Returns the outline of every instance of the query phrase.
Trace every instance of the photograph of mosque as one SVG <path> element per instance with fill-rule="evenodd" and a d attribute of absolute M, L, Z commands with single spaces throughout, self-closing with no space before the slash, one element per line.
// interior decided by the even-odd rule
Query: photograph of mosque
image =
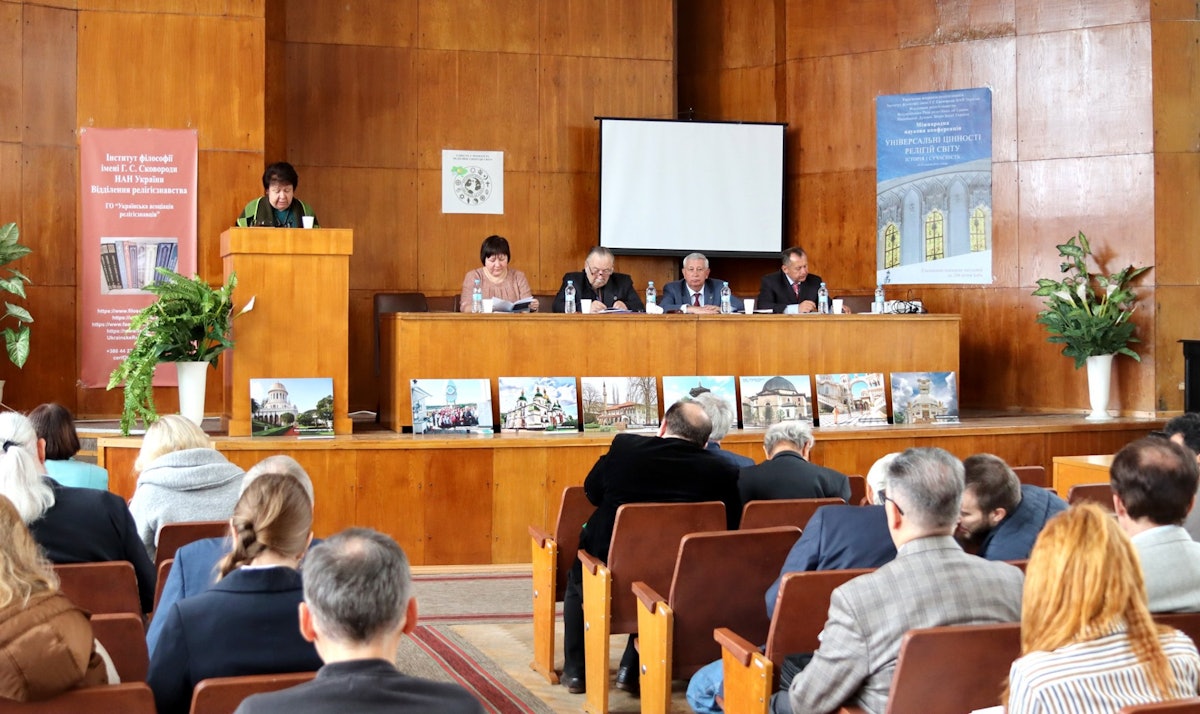
<path fill-rule="evenodd" d="M 410 391 L 414 434 L 494 433 L 490 379 L 412 379 Z"/>
<path fill-rule="evenodd" d="M 796 420 L 812 422 L 813 418 L 810 377 L 806 375 L 786 376 L 742 376 L 739 381 L 741 397 L 741 418 L 743 428 L 765 428 L 778 422 Z"/>
<path fill-rule="evenodd" d="M 891 373 L 891 379 L 893 424 L 926 424 L 959 422 L 956 373 L 952 372 L 919 372 Z"/>
<path fill-rule="evenodd" d="M 250 380 L 250 405 L 253 436 L 283 436 L 320 437 L 333 436 L 333 378 L 260 378 Z"/>
<path fill-rule="evenodd" d="M 663 376 L 663 398 L 664 410 L 681 399 L 694 397 L 705 392 L 712 392 L 728 401 L 734 407 L 737 403 L 734 376 Z"/>
<path fill-rule="evenodd" d="M 578 431 L 578 402 L 575 377 L 499 377 L 500 427 L 502 432 L 532 431 L 542 433 L 573 433 Z"/>
<path fill-rule="evenodd" d="M 852 373 L 848 374 L 817 374 L 816 382 L 819 427 L 857 426 L 887 424 L 887 404 L 884 377 L 882 373 Z"/>
<path fill-rule="evenodd" d="M 660 415 L 658 399 L 658 382 L 655 377 L 581 377 L 581 401 L 584 431 L 657 430 L 660 423 Z"/>

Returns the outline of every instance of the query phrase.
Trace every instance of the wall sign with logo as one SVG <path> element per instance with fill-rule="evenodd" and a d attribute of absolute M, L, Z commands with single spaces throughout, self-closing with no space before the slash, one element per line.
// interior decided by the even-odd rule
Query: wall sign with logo
<path fill-rule="evenodd" d="M 443 150 L 442 212 L 446 214 L 504 214 L 503 151 L 481 151 Z"/>

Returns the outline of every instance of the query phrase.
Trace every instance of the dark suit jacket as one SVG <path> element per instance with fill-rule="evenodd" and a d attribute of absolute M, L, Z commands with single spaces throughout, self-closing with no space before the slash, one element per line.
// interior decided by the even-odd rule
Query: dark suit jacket
<path fill-rule="evenodd" d="M 297 608 L 302 599 L 301 573 L 289 568 L 239 568 L 205 592 L 177 602 L 166 612 L 159 611 L 155 616 L 166 618 L 154 655 L 150 660 L 147 682 L 153 691 L 159 714 L 188 713 L 194 685 L 205 678 L 318 670 L 322 664 L 313 645 L 305 641 L 299 633 Z"/>
<path fill-rule="evenodd" d="M 719 444 L 709 441 L 705 447 L 707 451 L 713 453 L 739 470 L 744 467 L 755 466 L 754 460 L 748 457 L 721 448 Z"/>
<path fill-rule="evenodd" d="M 632 278 L 627 274 L 613 273 L 606 284 L 601 289 L 601 295 L 597 295 L 583 271 L 566 273 L 552 305 L 553 312 L 560 313 L 564 312 L 566 287 L 569 280 L 573 282 L 576 289 L 576 308 L 579 309 L 579 301 L 583 299 L 600 299 L 610 307 L 617 301 L 623 301 L 630 311 L 644 312 L 644 303 L 634 288 Z"/>
<path fill-rule="evenodd" d="M 729 529 L 736 529 L 740 518 L 741 504 L 737 490 L 737 472 L 735 468 L 705 449 L 682 439 L 653 437 L 630 434 L 617 434 L 609 451 L 597 461 L 584 481 L 585 494 L 597 509 L 585 524 L 580 538 L 580 547 L 601 560 L 606 560 L 618 507 L 626 503 L 724 501 Z"/>
<path fill-rule="evenodd" d="M 692 301 L 689 290 L 684 279 L 665 284 L 659 302 L 660 306 L 666 311 L 678 311 L 684 305 L 691 305 Z M 704 305 L 720 306 L 720 291 L 724 281 L 712 278 L 705 281 L 702 291 Z M 736 312 L 744 311 L 744 305 L 741 299 L 735 295 L 731 295 L 731 307 Z"/>
<path fill-rule="evenodd" d="M 345 712 L 367 714 L 401 712 L 408 714 L 483 714 L 484 708 L 460 685 L 419 679 L 401 673 L 389 662 L 377 659 L 331 662 L 319 670 L 315 679 L 288 689 L 249 697 L 237 708 L 235 714 L 338 714 Z"/>
<path fill-rule="evenodd" d="M 783 451 L 759 465 L 742 468 L 739 474 L 738 488 L 743 501 L 835 497 L 848 501 L 850 496 L 848 477 L 833 470 L 813 464 L 795 452 Z"/>
<path fill-rule="evenodd" d="M 115 561 L 130 561 L 135 569 L 142 609 L 148 613 L 153 607 L 156 576 L 155 569 L 138 534 L 137 527 L 125 502 L 116 494 L 95 489 L 66 487 L 47 477 L 54 493 L 56 503 L 30 526 L 31 534 L 53 564 L 64 564 Z"/>
<path fill-rule="evenodd" d="M 159 611 L 165 613 L 179 600 L 205 592 L 215 584 L 220 559 L 233 548 L 229 538 L 207 538 L 189 543 L 178 549 L 158 603 Z M 147 632 L 148 653 L 153 656 L 167 617 L 153 617 Z"/>
<path fill-rule="evenodd" d="M 798 304 L 804 301 L 811 301 L 816 305 L 818 298 L 817 293 L 822 280 L 819 276 L 810 273 L 802 283 L 799 296 L 794 293 L 786 275 L 780 269 L 763 277 L 760 282 L 760 288 L 755 307 L 759 309 L 770 309 L 776 313 L 783 313 L 788 305 Z"/>

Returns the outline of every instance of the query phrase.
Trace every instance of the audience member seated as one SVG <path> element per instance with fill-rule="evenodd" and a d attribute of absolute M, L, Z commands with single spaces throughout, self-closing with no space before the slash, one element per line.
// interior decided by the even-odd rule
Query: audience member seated
<path fill-rule="evenodd" d="M 156 606 L 160 612 L 167 612 L 176 601 L 207 591 L 219 580 L 221 560 L 234 548 L 230 537 L 202 539 L 185 545 L 177 550 L 169 573 Z M 296 460 L 287 455 L 275 455 L 266 458 L 253 466 L 244 476 L 241 487 L 243 493 L 255 479 L 269 473 L 290 477 L 296 480 L 309 498 L 310 505 L 315 505 L 313 487 L 310 477 Z M 151 620 L 147 633 L 148 652 L 153 655 L 165 621 L 166 617 L 156 617 Z"/>
<path fill-rule="evenodd" d="M 107 683 L 105 663 L 95 650 L 92 630 L 87 614 L 76 607 L 58 591 L 58 582 L 49 563 L 44 560 L 15 506 L 6 498 L 0 496 L 0 698 L 21 701 L 45 699 L 77 687 L 98 685 Z"/>
<path fill-rule="evenodd" d="M 295 626 L 297 607 L 302 598 L 301 574 L 296 569 L 311 539 L 312 509 L 308 495 L 294 478 L 270 473 L 254 480 L 238 502 L 231 522 L 234 550 L 221 561 L 221 579 L 208 591 L 176 602 L 170 609 L 155 614 L 166 619 L 150 662 L 147 681 L 154 693 L 158 714 L 187 713 L 195 685 L 205 678 L 317 670 L 321 662 L 312 644 L 301 637 Z"/>
<path fill-rule="evenodd" d="M 155 588 L 154 566 L 139 538 L 134 520 L 124 501 L 118 495 L 96 489 L 66 487 L 43 475 L 44 442 L 38 439 L 29 418 L 16 412 L 2 412 L 0 418 L 0 493 L 11 501 L 48 559 L 54 564 L 66 564 L 125 560 L 132 563 L 137 577 L 142 609 L 148 612 L 152 606 Z"/>
<path fill-rule="evenodd" d="M 1140 560 L 1150 612 L 1200 612 L 1200 544 L 1191 538 L 1181 525 L 1194 503 L 1200 473 L 1194 455 L 1183 446 L 1169 440 L 1147 437 L 1128 444 L 1118 452 L 1110 468 L 1110 480 L 1118 523 L 1131 540 Z"/>
<path fill-rule="evenodd" d="M 682 271 L 683 279 L 667 283 L 664 287 L 660 304 L 665 312 L 677 311 L 688 313 L 714 314 L 719 312 L 721 300 L 720 294 L 724 281 L 710 277 L 709 260 L 702 253 L 691 253 L 682 260 Z M 743 300 L 731 294 L 731 307 L 734 312 L 742 312 L 744 308 Z"/>
<path fill-rule="evenodd" d="M 138 533 L 152 560 L 156 549 L 158 530 L 167 523 L 225 519 L 231 513 L 239 495 L 243 471 L 213 448 L 207 435 L 195 424 L 183 416 L 170 414 L 162 416 L 147 429 L 133 468 L 138 472 L 137 486 L 128 506 L 137 523 Z"/>
<path fill-rule="evenodd" d="M 608 309 L 627 310 L 635 312 L 643 312 L 645 307 L 633 284 L 632 278 L 626 274 L 614 272 L 615 259 L 611 251 L 601 246 L 596 246 L 587 254 L 583 271 L 566 273 L 553 303 L 553 312 L 560 313 L 565 311 L 565 292 L 568 282 L 572 282 L 576 290 L 576 310 L 582 311 L 581 299 L 592 299 L 591 312 L 602 312 Z"/>
<path fill-rule="evenodd" d="M 712 424 L 712 430 L 705 448 L 737 468 L 755 465 L 753 459 L 721 448 L 720 443 L 726 436 L 735 422 L 735 414 L 733 405 L 727 400 L 711 392 L 705 392 L 698 395 L 693 399 L 704 409 Z"/>
<path fill-rule="evenodd" d="M 398 672 L 393 662 L 403 636 L 412 632 L 417 623 L 417 603 L 412 591 L 411 575 L 405 554 L 390 537 L 368 529 L 353 528 L 336 535 L 311 550 L 304 565 L 304 598 L 299 607 L 299 627 L 303 638 L 313 643 L 324 663 L 314 680 L 283 691 L 250 696 L 238 708 L 235 714 L 339 714 L 343 712 L 411 712 L 415 714 L 483 714 L 482 705 L 457 684 L 424 680 Z"/>
<path fill-rule="evenodd" d="M 529 284 L 524 273 L 509 266 L 511 255 L 509 243 L 506 238 L 498 235 L 491 235 L 484 240 L 480 249 L 480 259 L 483 267 L 469 270 L 464 277 L 460 298 L 460 311 L 469 314 L 472 310 L 473 290 L 477 280 L 481 289 L 482 299 L 497 298 L 511 302 L 533 297 Z M 536 312 L 539 307 L 538 299 L 533 298 L 529 310 Z"/>
<path fill-rule="evenodd" d="M 817 310 L 818 291 L 822 280 L 820 276 L 808 272 L 808 258 L 803 248 L 794 247 L 784 250 L 781 255 L 782 266 L 780 271 L 771 273 L 762 278 L 756 302 L 756 309 L 769 309 L 776 313 L 784 313 L 790 305 L 796 305 L 799 313 L 811 313 Z"/>
<path fill-rule="evenodd" d="M 298 228 L 303 226 L 302 218 L 312 216 L 314 227 L 319 227 L 319 223 L 311 206 L 293 196 L 299 182 L 298 174 L 293 166 L 286 162 L 276 162 L 267 167 L 262 178 L 264 195 L 250 201 L 235 222 L 239 226 Z"/>
<path fill-rule="evenodd" d="M 789 692 L 776 694 L 772 701 L 773 711 L 815 714 L 834 712 L 845 702 L 877 714 L 885 711 L 902 638 L 909 629 L 951 625 L 1018 621 L 1021 610 L 1022 573 L 1012 565 L 984 560 L 964 553 L 953 537 L 960 510 L 963 485 L 963 466 L 957 458 L 939 448 L 913 448 L 899 454 L 888 467 L 884 500 L 889 531 L 897 548 L 897 557 L 874 572 L 856 578 L 834 591 L 819 647 L 808 664 L 791 680 Z"/>
<path fill-rule="evenodd" d="M 739 475 L 739 491 L 743 501 L 806 498 L 840 498 L 848 502 L 850 495 L 850 484 L 846 476 L 834 470 L 813 464 L 808 460 L 814 443 L 812 425 L 801 421 L 786 421 L 770 425 L 764 436 L 763 449 L 768 459 L 761 464 L 742 468 Z"/>
<path fill-rule="evenodd" d="M 73 416 L 69 410 L 57 403 L 41 404 L 28 414 L 38 437 L 45 440 L 45 467 L 47 474 L 61 485 L 73 487 L 83 487 L 108 490 L 108 471 L 94 464 L 74 460 L 81 447 Z"/>
<path fill-rule="evenodd" d="M 1183 414 L 1168 421 L 1162 430 L 1162 434 L 1179 445 L 1184 446 L 1194 454 L 1200 462 L 1200 413 L 1189 412 Z M 1194 540 L 1200 541 L 1200 510 L 1192 508 L 1183 524 L 1185 529 Z"/>
<path fill-rule="evenodd" d="M 1148 608 L 1137 557 L 1130 541 L 1110 515 L 1094 504 L 1077 505 L 1050 521 L 1039 537 L 1027 564 L 1021 622 L 1021 656 L 1011 666 L 1006 705 L 1008 714 L 1055 712 L 1086 714 L 1116 714 L 1125 706 L 1197 696 L 1200 679 L 1200 655 L 1192 641 L 1176 630 L 1154 624 Z"/>
<path fill-rule="evenodd" d="M 1014 471 L 1000 458 L 991 454 L 975 454 L 964 461 L 965 487 L 957 534 L 959 541 L 980 556 L 992 560 L 1027 560 L 1039 533 L 1049 519 L 1067 508 L 1066 502 L 1049 489 L 1021 483 Z"/>
<path fill-rule="evenodd" d="M 737 492 L 735 468 L 705 449 L 712 423 L 700 405 L 690 401 L 680 401 L 668 407 L 657 437 L 620 433 L 614 438 L 608 452 L 597 461 L 585 479 L 584 488 L 589 501 L 598 507 L 582 528 L 579 547 L 602 561 L 607 559 L 618 508 L 627 503 L 724 501 L 728 527 L 735 530 L 740 519 L 741 503 Z M 585 692 L 584 629 L 582 595 L 582 566 L 577 558 L 568 574 L 563 606 L 564 660 L 562 683 L 572 694 Z M 630 636 L 618 670 L 616 687 L 633 693 L 639 689 L 638 660 L 634 634 Z"/>
<path fill-rule="evenodd" d="M 784 576 L 792 572 L 876 568 L 895 559 L 896 549 L 888 530 L 887 519 L 881 498 L 884 494 L 887 467 L 898 454 L 892 453 L 876 461 L 867 474 L 867 496 L 875 505 L 830 505 L 819 508 L 788 555 L 779 577 L 766 593 L 767 617 L 773 618 L 777 595 Z M 697 714 L 715 714 L 723 710 L 716 704 L 716 697 L 723 694 L 723 663 L 719 659 L 697 671 L 690 680 L 687 690 L 687 700 Z"/>

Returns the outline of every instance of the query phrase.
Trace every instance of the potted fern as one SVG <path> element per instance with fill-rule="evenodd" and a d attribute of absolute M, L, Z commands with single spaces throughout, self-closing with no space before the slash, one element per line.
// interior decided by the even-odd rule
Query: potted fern
<path fill-rule="evenodd" d="M 204 369 L 209 366 L 215 369 L 219 354 L 232 346 L 231 328 L 234 317 L 232 295 L 237 275 L 231 275 L 223 287 L 214 288 L 198 277 L 188 278 L 164 268 L 156 268 L 163 280 L 144 287 L 159 298 L 140 312 L 131 319 L 130 330 L 137 333 L 133 348 L 122 363 L 110 376 L 109 391 L 124 383 L 124 399 L 120 427 L 125 436 L 138 417 L 148 424 L 158 418 L 153 396 L 152 380 L 156 366 L 163 362 L 175 362 L 180 370 L 181 412 L 199 424 L 203 417 Z M 198 374 L 199 397 L 185 395 L 184 387 L 189 371 Z"/>
<path fill-rule="evenodd" d="M 19 231 L 16 223 L 10 222 L 0 227 L 0 266 L 5 266 L 8 273 L 8 277 L 0 277 L 0 289 L 23 300 L 27 298 L 24 285 L 30 282 L 29 278 L 14 268 L 7 266 L 32 252 L 30 248 L 19 243 Z M 9 360 L 19 368 L 23 366 L 28 358 L 30 346 L 30 331 L 29 324 L 34 321 L 27 309 L 6 301 L 4 313 L 0 319 L 9 318 L 16 320 L 16 327 L 7 326 L 2 330 Z"/>

